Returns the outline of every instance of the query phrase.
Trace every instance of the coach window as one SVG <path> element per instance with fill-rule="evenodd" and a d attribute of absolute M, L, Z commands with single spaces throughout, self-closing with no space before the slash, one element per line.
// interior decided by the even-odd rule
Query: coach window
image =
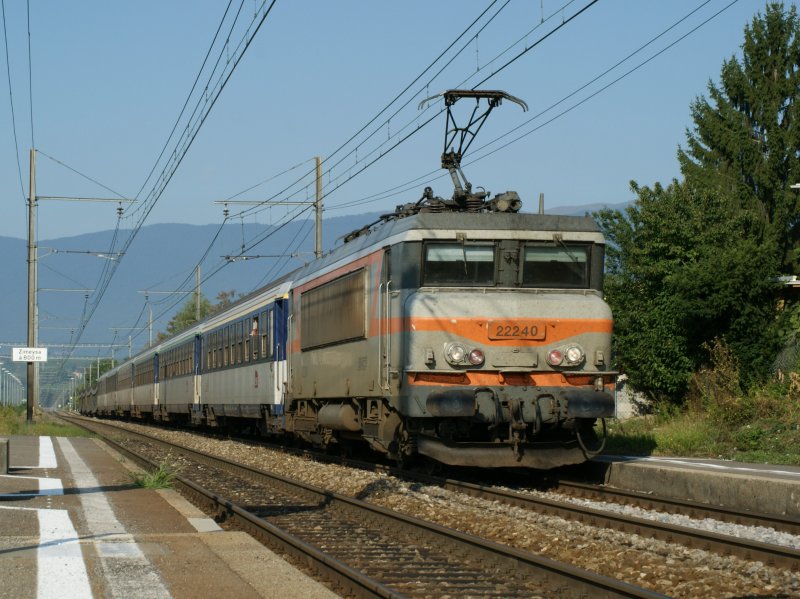
<path fill-rule="evenodd" d="M 272 336 L 274 329 L 274 309 L 269 311 L 268 316 L 266 333 L 267 339 L 267 356 L 271 359 L 274 355 L 274 346 Z"/>
<path fill-rule="evenodd" d="M 562 245 L 557 247 L 549 246 L 525 246 L 524 253 L 522 283 L 523 287 L 546 288 L 588 288 L 588 256 L 589 252 L 587 246 L 568 246 Z"/>
<path fill-rule="evenodd" d="M 243 324 L 245 324 L 241 321 L 236 325 L 237 339 L 237 354 L 236 363 L 241 364 L 243 360 Z"/>
<path fill-rule="evenodd" d="M 494 285 L 495 273 L 495 248 L 493 244 L 436 243 L 426 245 L 424 254 L 423 277 L 423 285 Z"/>
<path fill-rule="evenodd" d="M 258 315 L 253 316 L 253 325 L 250 331 L 250 339 L 252 340 L 253 354 L 253 361 L 258 360 L 259 356 L 259 349 L 261 345 L 260 336 L 261 338 L 261 332 L 258 327 L 261 321 L 258 319 Z"/>
<path fill-rule="evenodd" d="M 212 361 L 211 368 L 216 370 L 217 364 L 217 350 L 216 337 L 217 333 L 212 333 L 210 339 L 210 343 L 211 347 Z"/>
<path fill-rule="evenodd" d="M 246 318 L 243 324 L 244 342 L 244 362 L 250 362 L 251 329 L 251 322 L 250 318 Z"/>
<path fill-rule="evenodd" d="M 261 358 L 263 359 L 272 357 L 269 350 L 269 334 L 270 328 L 269 321 L 267 317 L 267 312 L 261 312 Z M 269 315 L 273 314 L 270 310 Z"/>

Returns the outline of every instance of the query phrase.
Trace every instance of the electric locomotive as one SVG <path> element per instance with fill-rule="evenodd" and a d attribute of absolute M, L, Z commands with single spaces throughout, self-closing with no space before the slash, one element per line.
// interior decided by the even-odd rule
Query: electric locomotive
<path fill-rule="evenodd" d="M 594 423 L 615 414 L 615 373 L 610 366 L 612 315 L 602 297 L 604 238 L 592 218 L 520 213 L 521 201 L 515 192 L 474 191 L 461 170 L 461 158 L 489 113 L 505 99 L 526 107 L 523 101 L 500 91 L 452 90 L 444 93 L 447 121 L 442 166 L 448 170 L 455 186 L 451 198 L 439 198 L 427 187 L 419 201 L 404 205 L 348 236 L 342 246 L 162 344 L 149 349 L 102 377 L 90 412 L 285 435 L 331 449 L 363 445 L 405 464 L 421 454 L 446 465 L 547 468 L 582 462 L 600 449 Z M 464 98 L 477 102 L 467 127 L 456 126 L 451 107 Z"/>
<path fill-rule="evenodd" d="M 514 191 L 491 196 L 483 190 L 474 192 L 460 169 L 460 159 L 485 118 L 504 99 L 525 104 L 501 91 L 452 90 L 443 94 L 448 114 L 443 167 L 449 170 L 456 189 L 451 199 L 436 198 L 428 187 L 421 199 L 348 236 L 344 247 L 294 275 L 290 300 L 285 428 L 293 434 L 321 446 L 365 440 L 372 448 L 405 462 L 420 453 L 449 465 L 546 468 L 581 462 L 598 449 L 594 421 L 613 416 L 615 374 L 610 368 L 612 313 L 602 298 L 604 238 L 591 218 L 518 213 L 522 203 Z M 489 103 L 482 115 L 474 111 L 467 129 L 456 127 L 450 108 L 464 97 Z M 447 147 L 452 141 L 461 141 L 457 151 Z"/>

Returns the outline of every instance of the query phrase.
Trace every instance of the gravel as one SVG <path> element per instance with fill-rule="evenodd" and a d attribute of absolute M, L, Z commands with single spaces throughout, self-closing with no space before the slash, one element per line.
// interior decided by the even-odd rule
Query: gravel
<path fill-rule="evenodd" d="M 531 495 L 547 499 L 620 514 L 668 524 L 682 526 L 698 530 L 702 530 L 743 539 L 747 539 L 769 544 L 796 549 L 800 550 L 800 536 L 762 526 L 751 526 L 729 523 L 709 518 L 698 519 L 678 514 L 669 514 L 654 510 L 649 510 L 635 506 L 571 497 L 562 493 L 552 492 L 525 491 L 516 488 L 507 490 Z"/>
<path fill-rule="evenodd" d="M 721 597 L 800 597 L 800 574 L 748 561 L 568 520 L 465 495 L 438 487 L 403 481 L 389 475 L 339 465 L 322 463 L 252 444 L 208 437 L 188 432 L 159 429 L 126 423 L 114 423 L 126 428 L 139 431 L 221 457 L 347 495 L 462 531 L 626 581 L 674 597 L 700 598 Z M 586 504 L 592 507 L 739 536 L 800 548 L 800 537 L 769 529 L 737 525 L 711 520 L 698 520 L 627 506 L 566 497 L 553 493 L 544 493 L 548 498 Z"/>

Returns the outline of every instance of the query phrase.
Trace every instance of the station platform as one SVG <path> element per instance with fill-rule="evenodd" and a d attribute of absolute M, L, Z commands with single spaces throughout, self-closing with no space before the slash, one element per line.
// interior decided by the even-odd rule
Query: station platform
<path fill-rule="evenodd" d="M 605 455 L 594 458 L 582 470 L 592 479 L 617 488 L 659 495 L 675 499 L 688 500 L 800 520 L 800 468 L 793 466 L 755 464 L 721 460 L 677 457 Z"/>
<path fill-rule="evenodd" d="M 254 598 L 335 598 L 336 594 L 290 565 L 245 533 L 224 531 L 174 490 L 148 490 L 132 484 L 130 464 L 99 441 L 87 438 L 9 437 L 9 474 L 0 474 L 0 598 L 81 599 L 92 597 L 181 598 L 219 597 Z"/>

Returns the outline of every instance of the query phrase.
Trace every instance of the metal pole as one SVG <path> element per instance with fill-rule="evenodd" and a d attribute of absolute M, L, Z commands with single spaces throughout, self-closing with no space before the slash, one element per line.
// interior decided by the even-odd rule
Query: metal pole
<path fill-rule="evenodd" d="M 36 151 L 32 148 L 30 152 L 28 217 L 28 323 L 27 340 L 29 347 L 35 347 L 36 337 L 35 325 L 37 274 L 36 270 L 37 250 L 35 235 L 36 200 L 35 179 L 35 165 Z M 27 362 L 27 385 L 28 389 L 27 406 L 27 421 L 32 423 L 34 406 L 38 399 L 35 362 Z"/>
<path fill-rule="evenodd" d="M 315 157 L 316 163 L 316 190 L 315 213 L 315 257 L 318 259 L 322 257 L 322 176 L 322 160 L 320 156 Z"/>
<path fill-rule="evenodd" d="M 195 296 L 196 318 L 196 322 L 200 322 L 200 267 L 199 263 L 196 267 L 196 285 Z"/>
<path fill-rule="evenodd" d="M 152 340 L 153 318 L 152 308 L 150 307 L 149 306 L 149 311 L 148 330 L 149 338 L 148 347 L 152 346 L 153 340 Z"/>

